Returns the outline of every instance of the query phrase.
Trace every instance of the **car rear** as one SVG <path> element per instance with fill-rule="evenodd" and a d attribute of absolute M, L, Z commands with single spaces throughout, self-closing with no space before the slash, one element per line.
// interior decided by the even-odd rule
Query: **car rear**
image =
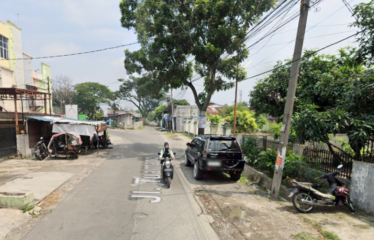
<path fill-rule="evenodd" d="M 244 166 L 243 154 L 240 145 L 234 137 L 211 137 L 206 140 L 204 148 L 203 156 L 202 160 L 202 170 L 207 171 L 218 171 L 229 172 L 233 171 L 240 172 L 243 170 Z"/>

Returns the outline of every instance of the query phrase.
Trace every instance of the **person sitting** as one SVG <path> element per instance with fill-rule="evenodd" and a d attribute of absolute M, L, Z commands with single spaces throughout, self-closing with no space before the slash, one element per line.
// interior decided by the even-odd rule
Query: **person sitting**
<path fill-rule="evenodd" d="M 161 165 L 162 163 L 162 159 L 168 157 L 173 160 L 175 160 L 175 157 L 173 152 L 170 148 L 168 142 L 166 142 L 164 143 L 164 147 L 161 151 L 159 157 L 160 155 Z"/>

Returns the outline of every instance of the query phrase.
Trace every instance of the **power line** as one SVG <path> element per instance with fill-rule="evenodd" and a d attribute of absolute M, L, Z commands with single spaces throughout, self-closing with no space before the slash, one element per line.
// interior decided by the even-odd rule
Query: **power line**
<path fill-rule="evenodd" d="M 0 59 L 1 60 L 21 60 L 38 59 L 55 58 L 66 57 L 71 56 L 87 54 L 98 52 L 100 52 L 110 50 L 124 47 L 132 45 L 139 44 L 139 42 L 133 42 L 135 43 L 131 43 L 117 46 L 100 49 L 88 51 L 75 53 L 66 54 L 58 55 L 45 56 L 39 57 L 23 58 L 5 59 Z"/>
<path fill-rule="evenodd" d="M 271 72 L 280 68 L 284 66 L 292 63 L 296 61 L 298 61 L 304 58 L 305 56 L 302 57 L 293 61 L 288 62 L 278 67 L 274 68 L 270 70 L 268 70 L 259 74 L 254 75 L 243 79 L 243 81 L 246 80 L 254 78 L 262 75 L 266 73 Z M 346 40 L 355 36 L 362 32 L 363 31 L 356 33 L 340 40 L 336 42 L 330 44 L 318 50 L 314 51 L 314 53 L 316 53 L 328 48 Z"/>
<path fill-rule="evenodd" d="M 334 15 L 345 7 L 346 6 L 343 6 L 341 7 L 331 14 L 326 17 L 316 24 L 309 28 L 306 32 L 308 32 L 319 25 L 321 23 L 327 19 Z M 255 65 L 252 67 L 256 67 L 257 66 L 264 61 L 275 54 L 276 53 L 283 49 L 287 46 L 293 42 L 295 41 L 293 40 L 292 40 L 289 42 L 281 48 L 275 52 L 274 52 L 269 56 L 265 58 Z M 354 0 L 349 1 L 351 2 Z"/>

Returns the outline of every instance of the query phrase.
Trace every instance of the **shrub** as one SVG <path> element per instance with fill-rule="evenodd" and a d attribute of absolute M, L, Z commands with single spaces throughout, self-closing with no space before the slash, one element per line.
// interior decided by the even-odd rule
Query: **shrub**
<path fill-rule="evenodd" d="M 221 122 L 222 122 L 223 119 L 222 118 L 220 115 L 211 115 L 207 116 L 208 120 L 212 123 L 210 124 L 217 124 L 217 125 Z"/>
<path fill-rule="evenodd" d="M 242 146 L 243 151 L 244 155 L 248 158 L 253 162 L 256 158 L 257 160 L 258 155 L 261 151 L 261 149 L 258 149 L 257 146 L 257 142 L 255 138 L 251 137 L 250 137 L 246 139 L 246 140 Z"/>
<path fill-rule="evenodd" d="M 299 170 L 303 168 L 301 167 L 306 167 L 306 163 L 305 162 L 304 157 L 298 155 L 294 155 L 291 151 L 287 151 L 285 160 L 284 165 L 283 178 L 289 177 L 293 178 L 294 177 L 299 177 L 301 176 Z M 253 164 L 254 164 L 260 169 L 272 172 L 275 168 L 275 163 L 277 155 L 277 154 L 276 150 L 272 149 L 268 149 L 270 150 L 260 152 L 255 160 L 253 160 Z"/>

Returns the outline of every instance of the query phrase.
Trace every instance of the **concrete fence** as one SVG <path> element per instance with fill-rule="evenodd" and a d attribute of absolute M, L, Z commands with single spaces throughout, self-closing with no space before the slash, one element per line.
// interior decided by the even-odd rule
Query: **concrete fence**
<path fill-rule="evenodd" d="M 363 162 L 359 161 L 353 161 L 352 177 L 350 187 L 351 196 L 354 202 L 355 206 L 368 212 L 374 215 L 374 184 L 373 186 L 374 180 L 374 163 Z"/>
<path fill-rule="evenodd" d="M 231 133 L 231 126 L 224 122 L 219 123 L 218 125 L 214 125 L 207 121 L 206 123 L 205 134 L 225 135 L 230 135 Z M 187 120 L 183 121 L 183 128 L 184 132 L 194 136 L 198 134 L 198 128 L 197 119 L 190 119 L 192 120 Z"/>

